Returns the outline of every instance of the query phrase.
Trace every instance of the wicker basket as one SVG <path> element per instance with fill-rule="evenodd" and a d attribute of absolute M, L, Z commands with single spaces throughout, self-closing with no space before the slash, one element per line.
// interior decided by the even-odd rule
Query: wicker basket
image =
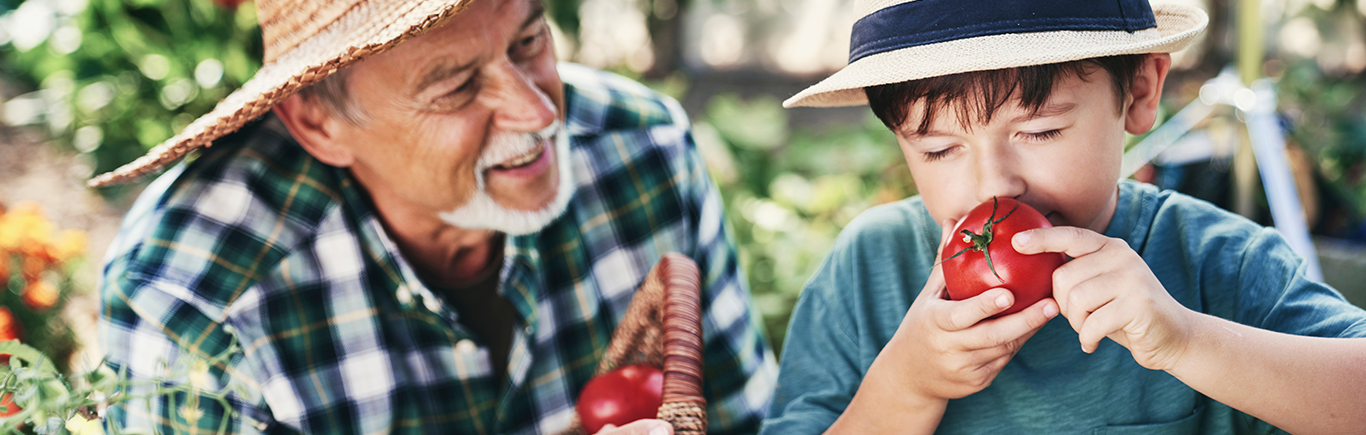
<path fill-rule="evenodd" d="M 706 402 L 702 395 L 702 338 L 699 269 L 691 259 L 683 255 L 671 253 L 663 256 L 635 294 L 626 314 L 621 320 L 603 357 L 595 372 L 599 376 L 618 367 L 643 362 L 660 367 L 663 373 L 662 404 L 656 418 L 670 422 L 676 435 L 704 435 L 707 429 Z M 576 416 L 567 434 L 586 434 Z"/>

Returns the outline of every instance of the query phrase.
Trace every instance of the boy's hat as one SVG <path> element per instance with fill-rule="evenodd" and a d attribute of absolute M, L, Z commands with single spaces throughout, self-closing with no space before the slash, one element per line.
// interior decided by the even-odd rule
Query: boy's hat
<path fill-rule="evenodd" d="M 135 161 L 88 181 L 89 186 L 98 187 L 131 181 L 173 162 L 196 148 L 210 145 L 213 140 L 235 131 L 299 90 L 367 57 L 384 52 L 403 42 L 438 26 L 467 7 L 474 0 L 256 0 L 258 15 L 265 48 L 264 62 L 260 70 L 240 88 L 225 98 L 209 113 L 196 120 L 177 135 L 157 146 Z"/>
<path fill-rule="evenodd" d="M 833 75 L 786 100 L 783 107 L 829 107 L 868 104 L 863 88 L 960 73 L 1056 63 L 1116 55 L 1171 52 L 1186 47 L 1208 23 L 1208 16 L 1198 8 L 1174 5 L 1160 5 L 1154 10 L 1146 0 L 860 0 L 856 3 L 861 17 L 852 27 L 849 64 Z"/>

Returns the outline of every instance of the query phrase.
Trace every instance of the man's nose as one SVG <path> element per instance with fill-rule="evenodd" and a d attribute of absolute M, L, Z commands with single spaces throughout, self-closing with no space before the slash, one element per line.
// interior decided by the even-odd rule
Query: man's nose
<path fill-rule="evenodd" d="M 976 154 L 977 188 L 975 194 L 978 202 L 986 202 L 994 197 L 1013 198 L 1023 195 L 1027 189 L 1027 184 L 1021 174 L 1020 161 L 1007 144 L 1006 146 L 988 146 Z"/>
<path fill-rule="evenodd" d="M 539 87 L 533 77 L 512 62 L 504 62 L 496 68 L 497 83 L 495 91 L 494 124 L 498 128 L 511 131 L 532 132 L 540 131 L 550 126 L 557 118 L 557 108 L 547 93 Z"/>

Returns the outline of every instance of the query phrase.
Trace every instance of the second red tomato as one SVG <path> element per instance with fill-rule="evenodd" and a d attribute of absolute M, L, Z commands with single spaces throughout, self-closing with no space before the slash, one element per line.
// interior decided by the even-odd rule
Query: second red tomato
<path fill-rule="evenodd" d="M 596 433 L 605 425 L 610 424 L 621 426 L 642 419 L 655 419 L 662 402 L 663 373 L 660 369 L 648 364 L 635 364 L 618 368 L 590 380 L 580 394 L 576 409 L 584 428 L 591 434 Z"/>

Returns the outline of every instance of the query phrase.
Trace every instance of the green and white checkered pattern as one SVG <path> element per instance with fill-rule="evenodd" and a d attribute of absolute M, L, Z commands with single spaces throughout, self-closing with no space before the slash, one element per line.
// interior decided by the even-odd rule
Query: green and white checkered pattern
<path fill-rule="evenodd" d="M 194 400 L 185 394 L 113 408 L 108 425 L 209 434 L 224 426 L 231 433 L 554 433 L 573 419 L 573 400 L 590 377 L 634 291 L 663 253 L 681 252 L 695 259 L 704 274 L 704 389 L 713 432 L 755 432 L 771 400 L 776 367 L 761 331 L 724 222 L 721 198 L 709 179 L 690 133 L 687 118 L 677 103 L 627 79 L 564 63 L 559 71 L 566 84 L 567 122 L 576 192 L 566 213 L 539 233 L 507 238 L 499 291 L 518 312 L 506 379 L 493 379 L 486 347 L 458 323 L 456 311 L 422 285 L 380 223 L 366 194 L 344 170 L 324 165 L 304 152 L 271 115 L 222 140 L 193 162 L 177 166 L 154 182 L 131 209 L 109 254 L 100 288 L 102 299 L 101 335 L 110 366 L 140 380 L 158 379 L 191 357 L 229 356 L 203 376 L 176 376 L 165 383 L 213 391 L 226 388 L 229 406 L 246 418 L 223 420 L 224 409 L 204 394 L 196 402 L 205 415 L 181 411 Z M 235 341 L 240 352 L 227 352 Z"/>

